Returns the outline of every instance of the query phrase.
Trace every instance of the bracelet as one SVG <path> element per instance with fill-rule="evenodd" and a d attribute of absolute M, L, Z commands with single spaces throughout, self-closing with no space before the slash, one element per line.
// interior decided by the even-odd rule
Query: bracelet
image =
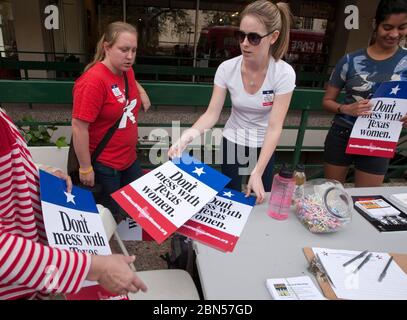
<path fill-rule="evenodd" d="M 91 166 L 88 168 L 90 169 L 84 170 L 80 168 L 79 169 L 79 173 L 82 174 L 86 175 L 87 174 L 91 173 L 93 171 L 93 167 Z"/>
<path fill-rule="evenodd" d="M 337 113 L 341 114 L 342 112 L 341 113 L 341 108 L 343 105 L 344 104 L 340 104 L 337 109 Z"/>

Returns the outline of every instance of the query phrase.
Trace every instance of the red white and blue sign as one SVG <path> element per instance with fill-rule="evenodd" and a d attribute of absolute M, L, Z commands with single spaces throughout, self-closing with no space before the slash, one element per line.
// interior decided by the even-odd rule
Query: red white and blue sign
<path fill-rule="evenodd" d="M 220 192 L 189 220 L 176 231 L 176 232 L 225 252 L 232 252 L 241 234 L 255 203 L 255 198 L 251 196 L 247 197 L 242 193 L 231 189 L 225 188 Z"/>
<path fill-rule="evenodd" d="M 407 81 L 392 81 L 390 82 L 383 82 L 377 90 L 370 101 L 373 106 L 371 115 L 361 116 L 358 117 L 353 127 L 347 146 L 346 153 L 351 154 L 355 154 L 388 158 L 392 158 L 395 153 L 402 128 L 402 124 L 399 120 L 407 114 Z"/>
<path fill-rule="evenodd" d="M 220 191 L 224 188 L 230 179 L 214 169 L 202 163 L 196 159 L 184 153 L 181 158 L 177 158 L 167 162 L 112 194 L 113 199 L 159 244 L 164 241 L 197 212 Z"/>
<path fill-rule="evenodd" d="M 64 180 L 44 171 L 40 170 L 40 193 L 43 216 L 48 242 L 50 246 L 57 248 L 97 255 L 108 255 L 112 253 L 107 239 L 102 220 L 91 192 L 75 186 L 73 186 L 71 193 L 66 192 L 66 184 Z M 85 281 L 82 288 L 78 293 L 65 295 L 68 300 L 89 300 L 112 299 L 127 300 L 127 296 L 119 296 L 109 293 L 96 282 Z"/>

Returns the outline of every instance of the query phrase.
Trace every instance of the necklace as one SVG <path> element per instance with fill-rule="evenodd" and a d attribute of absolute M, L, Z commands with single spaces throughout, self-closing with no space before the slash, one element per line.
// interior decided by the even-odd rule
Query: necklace
<path fill-rule="evenodd" d="M 252 79 L 248 79 L 246 80 L 248 84 L 249 87 L 255 87 L 257 82 L 261 79 L 258 78 L 262 76 L 261 74 L 254 74 L 253 71 L 250 75 Z M 245 73 L 247 78 L 249 77 L 247 75 L 250 73 L 247 72 L 245 67 L 242 67 L 242 71 Z M 262 74 L 265 71 L 261 71 Z"/>

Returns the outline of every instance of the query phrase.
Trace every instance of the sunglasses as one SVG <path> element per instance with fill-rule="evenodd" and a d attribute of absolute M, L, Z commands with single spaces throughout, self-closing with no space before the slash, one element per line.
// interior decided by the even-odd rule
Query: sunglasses
<path fill-rule="evenodd" d="M 237 30 L 235 34 L 236 38 L 238 39 L 240 43 L 243 43 L 246 37 L 247 37 L 248 41 L 250 44 L 255 46 L 259 45 L 262 39 L 267 36 L 273 33 L 274 31 L 268 33 L 262 36 L 257 33 L 253 32 L 246 33 L 240 30 Z"/>

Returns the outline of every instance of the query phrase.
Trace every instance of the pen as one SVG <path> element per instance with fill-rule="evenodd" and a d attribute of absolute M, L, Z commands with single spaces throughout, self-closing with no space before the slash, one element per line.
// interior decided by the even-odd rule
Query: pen
<path fill-rule="evenodd" d="M 365 264 L 366 264 L 372 255 L 372 253 L 369 253 L 366 257 L 353 272 L 354 273 L 358 272 L 363 266 Z"/>
<path fill-rule="evenodd" d="M 318 261 L 320 265 L 323 270 L 321 270 L 324 274 L 328 280 L 332 285 L 332 287 L 336 288 L 332 280 L 326 271 L 327 270 L 323 267 L 322 262 L 317 252 L 316 255 Z"/>
<path fill-rule="evenodd" d="M 383 280 L 387 273 L 387 269 L 389 268 L 391 261 L 392 263 L 393 257 L 394 256 L 391 256 L 388 261 L 385 267 L 379 277 L 378 281 L 381 282 Z"/>
<path fill-rule="evenodd" d="M 345 267 L 354 261 L 364 256 L 368 251 L 369 250 L 365 250 L 362 252 L 361 253 L 350 260 L 344 263 L 343 266 L 344 267 Z"/>

